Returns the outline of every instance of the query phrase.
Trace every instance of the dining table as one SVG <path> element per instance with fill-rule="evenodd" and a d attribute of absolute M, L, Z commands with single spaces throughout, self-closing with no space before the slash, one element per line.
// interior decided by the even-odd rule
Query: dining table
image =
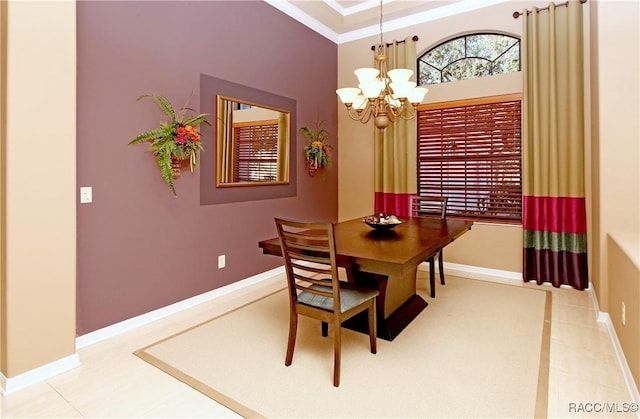
<path fill-rule="evenodd" d="M 473 221 L 461 219 L 442 219 L 438 217 L 408 217 L 392 228 L 382 229 L 372 228 L 360 218 L 334 223 L 334 229 L 337 265 L 346 269 L 347 281 L 376 288 L 379 292 L 376 303 L 377 325 L 377 337 L 391 341 L 399 335 L 428 305 L 427 301 L 417 293 L 416 276 L 418 267 L 421 263 L 434 255 L 450 243 L 472 228 Z M 258 244 L 264 254 L 282 256 L 279 237 L 262 240 Z M 344 323 L 342 326 L 368 334 L 366 312 L 364 316 L 357 316 Z"/>

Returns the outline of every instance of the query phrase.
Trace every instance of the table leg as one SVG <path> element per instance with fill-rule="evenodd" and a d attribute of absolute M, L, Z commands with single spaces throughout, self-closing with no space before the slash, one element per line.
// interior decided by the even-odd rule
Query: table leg
<path fill-rule="evenodd" d="M 402 277 L 389 276 L 364 272 L 353 269 L 348 276 L 349 280 L 359 284 L 378 289 L 379 294 L 376 301 L 377 321 L 377 336 L 391 342 L 428 304 L 425 300 L 416 294 L 416 271 L 409 272 Z M 368 334 L 368 320 L 365 312 L 350 319 L 343 324 L 344 327 Z"/>

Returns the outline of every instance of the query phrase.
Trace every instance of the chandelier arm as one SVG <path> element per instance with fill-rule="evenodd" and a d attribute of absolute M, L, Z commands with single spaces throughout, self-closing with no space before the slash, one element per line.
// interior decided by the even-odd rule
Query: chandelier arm
<path fill-rule="evenodd" d="M 415 118 L 417 114 L 417 108 L 413 106 L 409 110 L 409 106 L 405 106 L 401 115 L 399 116 L 403 119 L 408 120 Z"/>
<path fill-rule="evenodd" d="M 364 109 L 356 109 L 351 106 L 347 107 L 348 112 L 348 116 L 355 121 L 359 121 L 363 123 L 367 123 L 370 119 L 372 115 L 372 108 L 368 102 Z"/>
<path fill-rule="evenodd" d="M 401 104 L 400 106 L 396 107 L 389 104 L 387 104 L 387 108 L 389 109 L 389 113 L 391 114 L 395 117 L 397 117 L 401 116 L 404 111 L 404 106 Z"/>

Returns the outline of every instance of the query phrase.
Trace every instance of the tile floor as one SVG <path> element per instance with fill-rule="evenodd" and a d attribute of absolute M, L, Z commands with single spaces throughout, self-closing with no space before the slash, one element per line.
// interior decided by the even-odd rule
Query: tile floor
<path fill-rule="evenodd" d="M 170 316 L 158 321 L 79 350 L 81 366 L 43 382 L 0 398 L 0 418 L 48 418 L 185 417 L 229 418 L 238 416 L 221 405 L 132 355 L 133 351 L 225 312 L 281 287 L 284 282 L 283 278 L 275 278 Z M 605 325 L 597 322 L 589 293 L 566 289 L 547 288 L 553 292 L 548 402 L 548 417 L 637 417 L 635 413 L 622 413 L 632 401 Z M 426 272 L 419 271 L 418 286 L 426 285 Z M 517 281 L 513 281 L 513 285 L 530 286 Z"/>

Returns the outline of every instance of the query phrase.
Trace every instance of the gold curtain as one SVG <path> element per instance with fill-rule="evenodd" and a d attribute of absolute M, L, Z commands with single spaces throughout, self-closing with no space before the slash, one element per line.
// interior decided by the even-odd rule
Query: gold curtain
<path fill-rule="evenodd" d="M 569 285 L 581 290 L 588 287 L 586 241 L 586 212 L 584 178 L 584 105 L 582 8 L 579 2 L 571 0 L 566 7 L 550 4 L 548 10 L 533 9 L 524 13 L 522 49 L 524 81 L 522 171 L 523 193 L 524 266 L 523 281 L 550 282 L 553 286 Z"/>
<path fill-rule="evenodd" d="M 229 183 L 234 182 L 233 175 L 233 164 L 234 160 L 233 149 L 233 110 L 228 100 L 218 100 L 220 122 L 217 125 L 218 131 L 217 135 L 218 159 L 217 164 L 219 165 L 218 169 L 219 177 L 218 181 L 221 183 Z"/>
<path fill-rule="evenodd" d="M 289 121 L 289 113 L 280 112 L 278 123 L 277 163 L 277 176 L 276 181 L 283 181 L 288 180 L 289 164 Z"/>
<path fill-rule="evenodd" d="M 402 216 L 409 216 L 409 197 L 416 193 L 416 155 L 417 127 L 415 119 L 406 120 L 399 118 L 382 131 L 375 129 L 375 209 L 376 213 L 382 212 Z M 389 59 L 389 69 L 400 68 L 410 69 L 414 71 L 411 81 L 416 81 L 416 42 L 410 37 L 406 37 L 403 43 L 395 41 L 390 45 L 386 46 L 386 54 Z"/>

